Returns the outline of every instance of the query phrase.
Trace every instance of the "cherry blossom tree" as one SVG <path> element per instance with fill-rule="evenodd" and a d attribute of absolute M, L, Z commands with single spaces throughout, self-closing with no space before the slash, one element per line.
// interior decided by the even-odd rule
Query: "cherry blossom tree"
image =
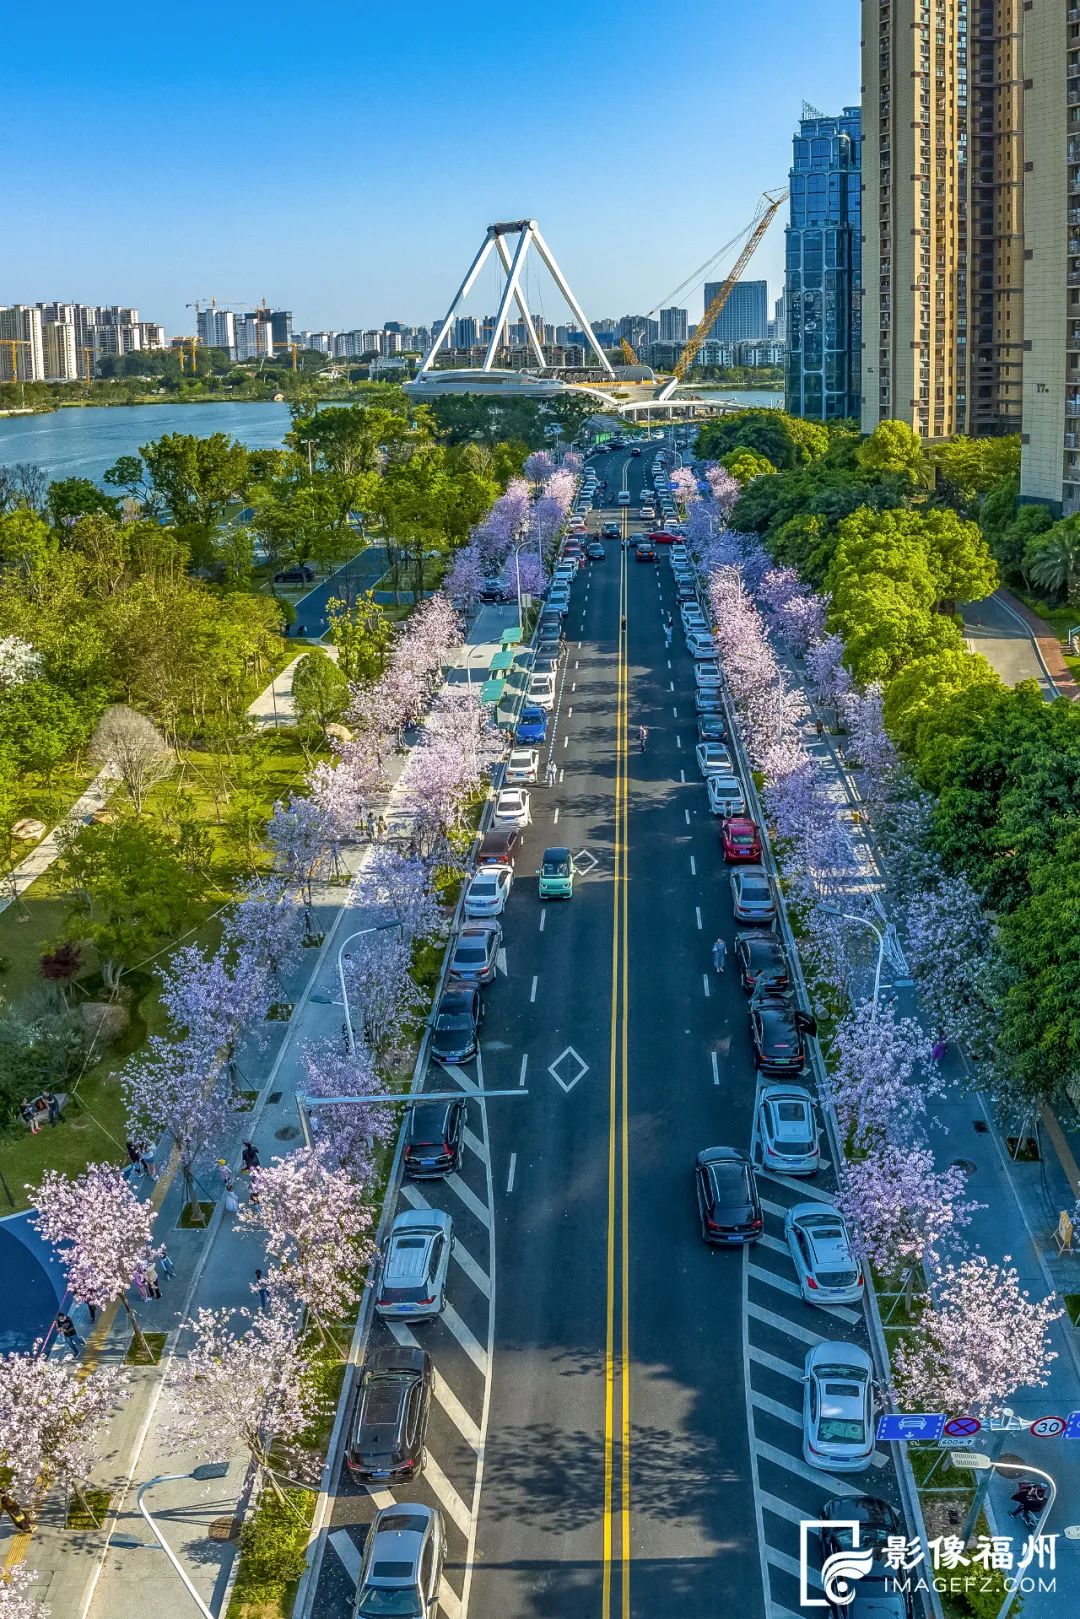
<path fill-rule="evenodd" d="M 918 987 L 920 1002 L 936 1035 L 987 1050 L 994 1042 L 995 1012 L 986 976 L 993 951 L 994 930 L 984 911 L 979 896 L 965 877 L 942 876 L 932 887 L 920 887 L 912 893 L 905 910 L 905 933 L 908 963 Z"/>
<path fill-rule="evenodd" d="M 195 944 L 178 948 L 159 973 L 163 985 L 161 998 L 174 1031 L 204 1052 L 207 1069 L 231 1062 L 237 1041 L 246 1030 L 260 1025 L 268 1010 L 269 977 L 264 964 L 253 955 L 220 949 L 209 957 Z"/>
<path fill-rule="evenodd" d="M 411 974 L 412 943 L 396 929 L 367 935 L 356 940 L 342 959 L 350 1006 L 366 1041 L 377 1061 L 384 1061 L 392 1049 L 402 1042 L 410 1025 L 423 1007 L 423 998 Z"/>
<path fill-rule="evenodd" d="M 271 1445 L 293 1441 L 325 1411 L 326 1403 L 316 1387 L 312 1362 L 304 1354 L 296 1324 L 279 1306 L 268 1312 L 200 1309 L 189 1324 L 193 1340 L 187 1353 L 173 1359 L 166 1388 L 173 1414 L 161 1433 L 169 1447 L 203 1456 L 218 1455 L 242 1444 L 283 1505 L 284 1497 L 271 1462 Z"/>
<path fill-rule="evenodd" d="M 544 481 L 540 498 L 553 501 L 560 509 L 562 518 L 566 517 L 572 506 L 577 487 L 576 473 L 580 466 L 580 460 L 577 468 L 567 465 L 564 457 L 564 463 Z"/>
<path fill-rule="evenodd" d="M 450 598 L 472 602 L 478 597 L 484 583 L 485 577 L 480 554 L 476 546 L 470 542 L 458 550 L 444 580 L 444 586 Z"/>
<path fill-rule="evenodd" d="M 796 657 L 804 657 L 812 647 L 817 645 L 824 634 L 828 603 L 827 598 L 812 593 L 800 592 L 788 597 L 776 611 L 776 619 L 778 631 Z"/>
<path fill-rule="evenodd" d="M 313 885 L 325 871 L 335 844 L 336 833 L 333 818 L 322 805 L 309 798 L 300 797 L 277 803 L 267 830 L 267 839 L 275 858 L 276 866 L 286 883 L 300 893 L 304 906 L 306 933 L 311 937 L 315 931 Z"/>
<path fill-rule="evenodd" d="M 523 469 L 525 478 L 535 485 L 543 482 L 555 471 L 555 464 L 553 458 L 549 452 L 542 450 L 533 452 L 525 458 Z"/>
<path fill-rule="evenodd" d="M 715 504 L 724 523 L 742 492 L 738 481 L 723 467 L 717 463 L 707 463 L 704 470 L 704 476 L 709 486 L 711 502 Z"/>
<path fill-rule="evenodd" d="M 195 1168 L 200 1158 L 207 1154 L 210 1144 L 221 1142 L 231 1125 L 240 1101 L 227 1077 L 219 1054 L 210 1054 L 202 1041 L 191 1039 L 173 1042 L 152 1035 L 139 1057 L 127 1065 L 121 1078 L 129 1138 L 156 1142 L 164 1133 L 171 1136 L 176 1146 L 191 1220 L 203 1224 L 203 1210 L 196 1193 Z"/>
<path fill-rule="evenodd" d="M 930 1147 L 887 1142 L 875 1147 L 865 1158 L 846 1162 L 836 1202 L 850 1223 L 865 1256 L 880 1274 L 892 1280 L 904 1266 L 911 1272 L 939 1253 L 982 1205 L 966 1199 L 967 1182 L 964 1170 L 955 1164 L 938 1171 Z"/>
<path fill-rule="evenodd" d="M 98 1458 L 98 1438 L 101 1428 L 128 1393 L 126 1375 L 119 1367 L 100 1365 L 89 1373 L 69 1358 L 60 1359 L 41 1354 L 8 1353 L 0 1357 L 0 1457 L 10 1476 L 10 1489 L 17 1499 L 35 1509 L 54 1481 L 75 1494 L 96 1523 L 85 1493 Z"/>
<path fill-rule="evenodd" d="M 344 1051 L 340 1042 L 325 1038 L 305 1044 L 299 1053 L 305 1077 L 305 1094 L 313 1099 L 356 1096 L 356 1105 L 313 1106 L 309 1111 L 312 1134 L 327 1165 L 346 1168 L 352 1177 L 364 1183 L 370 1180 L 374 1168 L 373 1143 L 392 1139 L 399 1123 L 394 1108 L 365 1103 L 364 1098 L 385 1089 L 367 1042 L 354 1036 L 351 1051 Z"/>
<path fill-rule="evenodd" d="M 986 1419 L 1002 1415 L 1006 1403 L 1018 1390 L 1045 1387 L 1056 1352 L 1050 1346 L 1050 1327 L 1064 1313 L 1051 1296 L 1034 1302 L 1020 1286 L 1018 1273 L 1007 1255 L 1000 1265 L 980 1253 L 946 1265 L 934 1276 L 917 1331 L 897 1346 L 892 1361 L 897 1404 L 910 1409 L 967 1412 Z"/>
<path fill-rule="evenodd" d="M 863 1001 L 840 1021 L 836 1031 L 833 1066 L 826 1071 L 822 1086 L 824 1100 L 835 1108 L 842 1130 L 855 1150 L 867 1149 L 886 1136 L 906 1141 L 925 1112 L 927 1095 L 938 1093 L 941 1081 L 931 1075 L 931 1043 L 918 1024 L 911 1018 L 898 1017 L 890 1003 L 880 1004 L 875 1017 L 871 1001 Z"/>
<path fill-rule="evenodd" d="M 683 511 L 698 498 L 697 481 L 692 471 L 686 467 L 679 467 L 671 473 L 670 478 L 673 495 L 678 505 Z"/>
<path fill-rule="evenodd" d="M 16 1565 L 0 1572 L 0 1619 L 50 1619 L 53 1610 L 32 1593 L 31 1587 L 39 1581 L 38 1572 L 23 1565 Z"/>
<path fill-rule="evenodd" d="M 765 574 L 756 593 L 758 599 L 771 614 L 777 615 L 787 602 L 803 593 L 802 583 L 796 571 L 788 567 L 772 567 Z"/>
<path fill-rule="evenodd" d="M 272 1295 L 278 1291 L 309 1309 L 325 1341 L 334 1342 L 329 1325 L 360 1298 L 362 1268 L 369 1264 L 374 1250 L 371 1235 L 372 1216 L 363 1185 L 344 1168 L 331 1166 L 317 1149 L 304 1148 L 253 1172 L 251 1181 L 259 1202 L 242 1208 L 239 1223 L 263 1231 L 268 1255 L 275 1265 L 266 1279 Z"/>
<path fill-rule="evenodd" d="M 145 1354 L 147 1345 L 127 1295 L 137 1275 L 144 1272 L 164 1252 L 162 1245 L 155 1245 L 153 1233 L 155 1211 L 150 1202 L 139 1199 L 118 1167 L 93 1163 L 73 1180 L 51 1169 L 36 1188 L 30 1189 L 30 1201 L 35 1211 L 31 1223 L 44 1239 L 59 1250 L 73 1298 L 100 1310 L 119 1300 L 129 1318 L 137 1342 Z"/>
<path fill-rule="evenodd" d="M 372 910 L 380 920 L 393 920 L 400 924 L 403 936 L 410 942 L 433 938 L 445 927 L 445 917 L 432 889 L 430 866 L 420 858 L 405 855 L 387 844 L 371 849 L 349 897 L 351 906 L 363 911 Z"/>

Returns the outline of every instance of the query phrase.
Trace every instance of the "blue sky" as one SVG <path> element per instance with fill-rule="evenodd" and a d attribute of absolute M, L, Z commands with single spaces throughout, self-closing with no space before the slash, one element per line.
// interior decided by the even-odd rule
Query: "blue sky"
<path fill-rule="evenodd" d="M 859 99 L 859 8 L 855 0 L 615 0 L 609 5 L 551 0 L 534 10 L 486 0 L 388 5 L 387 0 L 307 0 L 302 4 L 142 6 L 111 0 L 91 10 L 59 0 L 48 9 L 48 26 L 25 5 L 6 25 L 5 56 L 25 65 L 5 81 L 5 123 L 18 148 L 5 167 L 5 247 L 0 259 L 0 303 L 54 298 L 131 303 L 174 333 L 193 329 L 189 301 L 214 295 L 228 305 L 259 299 L 293 310 L 298 328 L 368 326 L 390 319 L 429 322 L 444 310 L 490 220 L 534 216 L 590 316 L 650 309 L 747 222 L 763 189 L 785 182 L 802 99 L 830 112 Z M 775 297 L 782 273 L 782 214 L 747 274 L 767 275 Z M 549 320 L 563 315 L 555 290 L 537 279 L 533 289 Z M 481 279 L 475 310 L 495 306 L 494 278 Z M 698 289 L 681 297 L 695 319 L 703 307 Z"/>

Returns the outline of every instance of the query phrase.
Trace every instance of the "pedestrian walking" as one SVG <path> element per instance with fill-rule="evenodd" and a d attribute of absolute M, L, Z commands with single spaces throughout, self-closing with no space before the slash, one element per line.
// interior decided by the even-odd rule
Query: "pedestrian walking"
<path fill-rule="evenodd" d="M 822 720 L 819 717 L 815 722 L 815 729 L 817 737 L 820 738 L 823 734 L 823 729 L 824 729 Z"/>
<path fill-rule="evenodd" d="M 672 642 L 672 630 L 670 625 L 665 624 L 664 629 L 665 648 L 670 649 Z"/>
<path fill-rule="evenodd" d="M 259 1151 L 251 1141 L 245 1140 L 242 1146 L 242 1163 L 245 1174 L 252 1170 L 261 1167 L 261 1161 Z"/>
<path fill-rule="evenodd" d="M 20 1113 L 32 1134 L 36 1135 L 41 1127 L 40 1120 L 28 1098 L 23 1097 L 19 1105 Z"/>
<path fill-rule="evenodd" d="M 557 767 L 553 757 L 549 757 L 546 769 L 546 783 L 549 788 L 553 787 L 556 783 L 557 777 Z"/>
<path fill-rule="evenodd" d="M 160 1270 L 164 1275 L 171 1278 L 175 1272 L 175 1266 L 167 1250 L 164 1249 L 157 1262 Z"/>
<path fill-rule="evenodd" d="M 145 1276 L 142 1271 L 136 1271 L 132 1277 L 132 1284 L 142 1301 L 146 1301 L 150 1295 Z"/>
<path fill-rule="evenodd" d="M 56 1315 L 55 1324 L 58 1332 L 73 1353 L 78 1353 L 85 1345 L 85 1341 L 77 1331 L 71 1316 L 62 1311 Z"/>
<path fill-rule="evenodd" d="M 156 1153 L 156 1146 L 153 1144 L 139 1143 L 139 1161 L 142 1168 L 151 1179 L 156 1179 L 156 1169 L 155 1165 Z"/>
<path fill-rule="evenodd" d="M 140 1176 L 144 1173 L 141 1161 L 139 1147 L 133 1140 L 129 1139 L 125 1143 L 125 1148 L 130 1164 L 138 1173 Z"/>
<path fill-rule="evenodd" d="M 59 1101 L 55 1094 L 50 1091 L 44 1091 L 43 1096 L 47 1109 L 48 1120 L 51 1127 L 55 1128 L 57 1121 L 63 1118 L 60 1108 Z"/>
<path fill-rule="evenodd" d="M 216 1162 L 215 1168 L 218 1176 L 222 1183 L 227 1186 L 232 1182 L 232 1174 L 227 1162 L 224 1158 L 219 1158 Z"/>
<path fill-rule="evenodd" d="M 384 817 L 380 814 L 377 819 L 377 835 L 380 841 L 387 837 L 388 828 L 387 823 Z"/>
<path fill-rule="evenodd" d="M 715 940 L 712 950 L 714 969 L 718 975 L 722 975 L 725 969 L 728 950 L 727 941 L 721 936 Z"/>
<path fill-rule="evenodd" d="M 230 1180 L 225 1188 L 224 1205 L 227 1213 L 232 1214 L 237 1214 L 239 1207 L 239 1199 Z"/>
<path fill-rule="evenodd" d="M 646 726 L 642 725 L 638 729 L 638 739 L 640 752 L 644 754 L 646 750 L 648 731 Z"/>
<path fill-rule="evenodd" d="M 369 840 L 374 840 L 375 834 L 375 822 L 374 815 L 369 812 L 367 816 L 367 833 Z"/>
<path fill-rule="evenodd" d="M 260 1267 L 256 1267 L 254 1272 L 255 1278 L 255 1287 L 260 1303 L 261 1310 L 265 1313 L 269 1313 L 270 1307 L 270 1296 L 263 1272 Z"/>
<path fill-rule="evenodd" d="M 97 1306 L 90 1301 L 86 1301 L 86 1308 L 92 1325 L 96 1322 L 97 1316 Z"/>
<path fill-rule="evenodd" d="M 162 1296 L 156 1266 L 152 1263 L 146 1267 L 144 1274 L 145 1284 L 150 1297 L 159 1301 Z"/>
<path fill-rule="evenodd" d="M 257 1183 L 251 1181 L 249 1191 L 249 1201 L 251 1206 L 257 1208 L 261 1206 L 261 1195 Z"/>
<path fill-rule="evenodd" d="M 1046 1504 L 1048 1493 L 1046 1485 L 1038 1482 L 1023 1481 L 1011 1498 L 1018 1503 L 1015 1509 L 1009 1513 L 1009 1517 L 1020 1517 L 1029 1530 L 1034 1528 L 1038 1517 Z"/>

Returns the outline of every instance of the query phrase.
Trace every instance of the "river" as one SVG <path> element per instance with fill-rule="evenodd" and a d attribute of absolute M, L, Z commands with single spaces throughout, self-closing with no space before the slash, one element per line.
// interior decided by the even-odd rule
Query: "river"
<path fill-rule="evenodd" d="M 206 435 L 221 431 L 252 448 L 280 448 L 290 424 L 289 408 L 283 403 L 237 401 L 180 405 L 176 404 L 63 408 L 51 413 L 0 418 L 0 465 L 27 462 L 42 467 L 52 480 L 78 476 L 101 482 L 102 473 L 122 455 L 135 453 L 144 444 L 167 433 L 178 432 Z M 748 407 L 782 407 L 783 395 L 765 390 L 729 390 L 718 386 L 697 390 L 703 397 L 726 400 Z"/>

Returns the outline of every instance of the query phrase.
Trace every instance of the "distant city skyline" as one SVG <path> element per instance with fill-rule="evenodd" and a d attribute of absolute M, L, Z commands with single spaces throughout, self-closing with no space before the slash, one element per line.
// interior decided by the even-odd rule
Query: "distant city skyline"
<path fill-rule="evenodd" d="M 116 0 L 108 9 L 112 38 L 139 38 L 139 52 L 97 51 L 90 72 L 79 50 L 54 53 L 47 97 L 31 73 L 11 76 L 5 114 L 26 158 L 5 174 L 7 236 L 0 274 L 0 304 L 77 298 L 106 306 L 128 298 L 172 333 L 194 332 L 194 299 L 253 310 L 263 297 L 308 329 L 368 328 L 386 320 L 428 325 L 447 306 L 487 223 L 499 218 L 536 217 L 585 309 L 617 313 L 676 304 L 700 316 L 700 290 L 671 296 L 678 284 L 750 219 L 762 189 L 786 183 L 791 134 L 804 98 L 830 108 L 858 99 L 858 31 L 847 8 L 825 0 L 762 0 L 753 9 L 678 0 L 648 19 L 629 7 L 586 8 L 553 0 L 523 48 L 518 21 L 492 0 L 471 0 L 454 14 L 425 0 L 410 7 L 407 37 L 400 16 L 364 0 L 349 6 L 316 0 L 303 13 L 304 50 L 283 49 L 296 30 L 297 12 L 271 0 L 255 11 L 194 6 L 156 13 Z M 753 263 L 774 297 L 783 282 L 783 233 L 778 220 Z M 12 60 L 30 59 L 40 47 L 38 20 L 23 10 L 5 35 Z M 61 0 L 48 13 L 58 37 L 77 38 L 86 11 Z M 194 50 L 209 25 L 250 41 L 251 49 Z M 344 93 L 336 78 L 346 63 L 362 65 L 363 94 Z M 632 139 L 623 158 L 615 132 L 622 118 Z M 282 47 L 279 59 L 253 47 L 256 37 Z M 653 49 L 660 51 L 665 71 L 648 73 Z M 563 320 L 563 308 L 546 307 L 547 320 Z"/>

